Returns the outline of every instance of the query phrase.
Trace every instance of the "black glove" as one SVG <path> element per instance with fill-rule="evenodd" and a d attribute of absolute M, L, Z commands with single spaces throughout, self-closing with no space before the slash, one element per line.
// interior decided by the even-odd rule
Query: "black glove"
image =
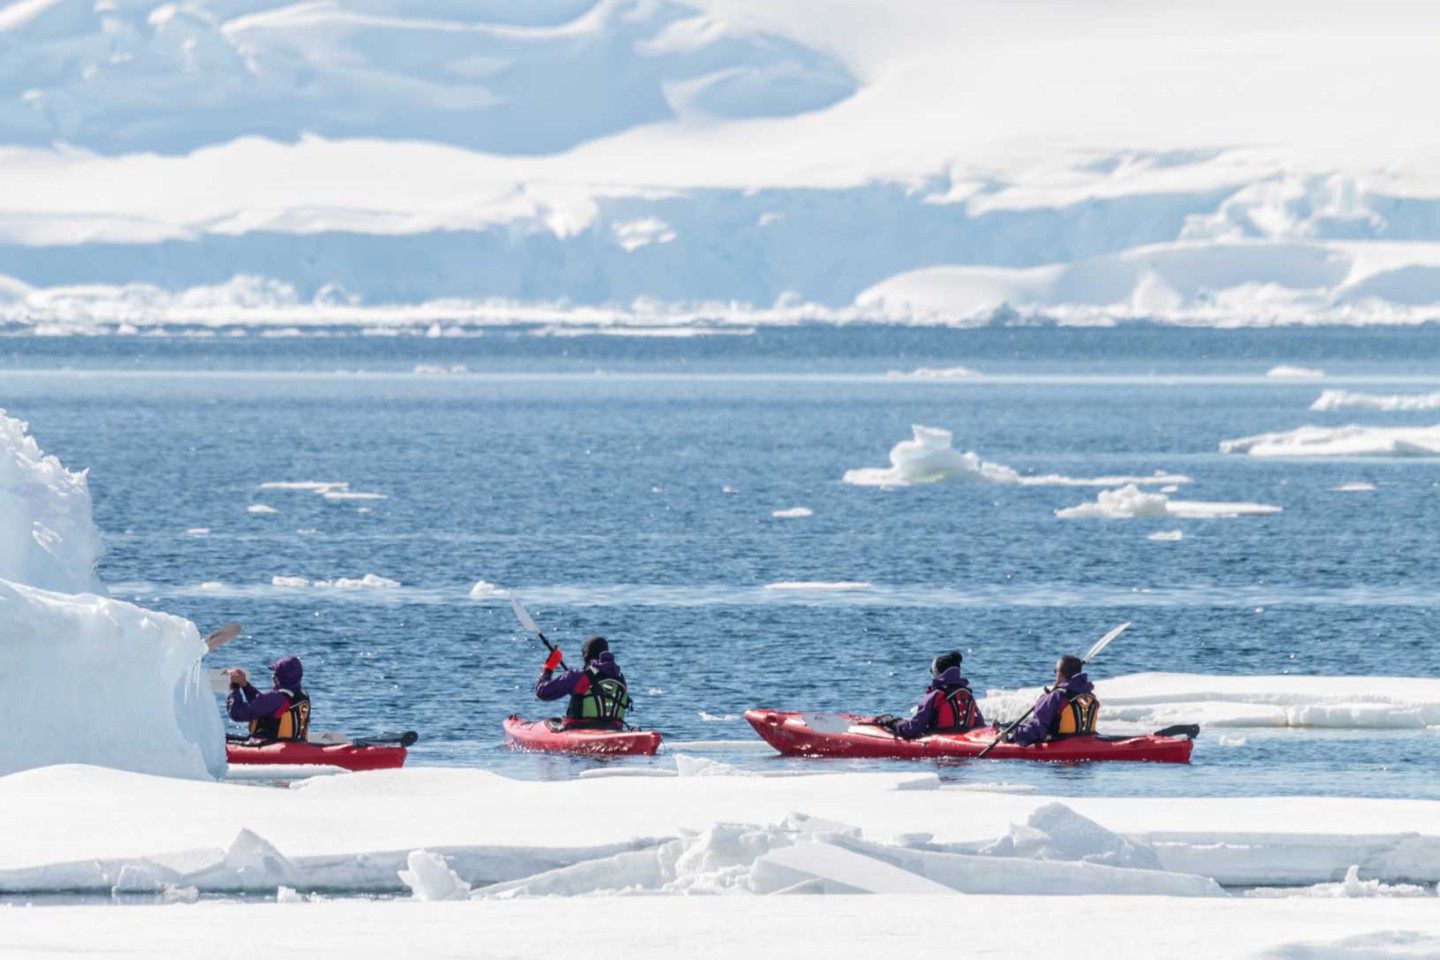
<path fill-rule="evenodd" d="M 896 725 L 901 721 L 897 717 L 890 715 L 881 715 L 874 718 L 872 722 L 874 725 L 883 728 L 894 734 Z"/>

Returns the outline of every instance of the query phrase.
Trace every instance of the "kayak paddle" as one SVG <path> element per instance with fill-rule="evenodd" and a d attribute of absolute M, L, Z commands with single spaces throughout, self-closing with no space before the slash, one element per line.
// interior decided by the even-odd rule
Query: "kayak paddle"
<path fill-rule="evenodd" d="M 555 653 L 555 648 L 548 640 L 513 591 L 510 596 L 510 601 L 513 611 L 524 628 L 535 635 L 551 653 Z M 567 669 L 562 658 L 559 664 L 562 671 Z"/>
<path fill-rule="evenodd" d="M 1132 625 L 1128 621 L 1121 624 L 1102 637 L 1091 647 L 1082 660 L 1082 666 L 1090 662 L 1117 637 Z M 978 754 L 975 759 L 982 759 L 996 746 L 1000 743 L 1004 736 L 1006 731 L 1001 731 L 995 739 Z M 1017 720 L 1006 729 L 1011 731 L 1029 718 L 1036 708 L 1037 701 Z"/>
<path fill-rule="evenodd" d="M 228 643 L 240 635 L 243 627 L 238 623 L 230 623 L 218 629 L 203 639 L 208 652 L 211 652 Z"/>

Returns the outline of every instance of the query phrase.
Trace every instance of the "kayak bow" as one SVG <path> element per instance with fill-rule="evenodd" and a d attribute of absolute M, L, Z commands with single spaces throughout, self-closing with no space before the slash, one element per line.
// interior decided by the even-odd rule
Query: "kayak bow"
<path fill-rule="evenodd" d="M 513 749 L 540 752 L 611 756 L 618 755 L 655 755 L 663 738 L 659 732 L 633 729 L 620 729 L 569 727 L 554 724 L 550 721 L 527 721 L 514 714 L 502 723 L 507 746 Z"/>

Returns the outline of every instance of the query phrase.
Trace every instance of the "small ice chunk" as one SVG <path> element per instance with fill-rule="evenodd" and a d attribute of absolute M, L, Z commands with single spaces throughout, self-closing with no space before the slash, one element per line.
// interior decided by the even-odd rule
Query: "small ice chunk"
<path fill-rule="evenodd" d="M 332 582 L 324 585 L 331 586 L 340 589 L 386 589 L 400 587 L 401 582 L 371 573 L 367 573 L 359 579 L 345 578 L 338 578 Z M 322 585 L 321 582 L 316 582 L 317 586 Z"/>
<path fill-rule="evenodd" d="M 1173 501 L 1163 494 L 1144 492 L 1132 484 L 1118 489 L 1101 491 L 1095 503 L 1087 503 L 1055 511 L 1055 517 L 1063 519 L 1155 519 L 1159 518 L 1206 519 L 1272 515 L 1283 511 L 1277 506 L 1244 502 Z"/>
<path fill-rule="evenodd" d="M 322 496 L 329 501 L 367 501 L 388 499 L 388 495 L 370 492 L 342 490 L 331 490 L 323 492 Z"/>
<path fill-rule="evenodd" d="M 276 902 L 281 904 L 300 903 L 304 903 L 304 897 L 294 888 L 283 885 L 279 885 L 276 891 Z"/>
<path fill-rule="evenodd" d="M 216 590 L 223 589 L 225 585 L 223 582 L 215 581 L 208 581 L 200 583 L 199 588 L 202 590 Z"/>
<path fill-rule="evenodd" d="M 1152 533 L 1147 536 L 1147 540 L 1159 542 L 1177 542 L 1183 540 L 1184 535 L 1182 530 L 1172 530 L 1168 531 L 1157 531 Z"/>
<path fill-rule="evenodd" d="M 813 516 L 813 512 L 811 509 L 801 506 L 791 508 L 778 510 L 772 512 L 771 516 L 775 518 L 789 519 L 792 518 L 804 518 Z"/>
<path fill-rule="evenodd" d="M 1219 738 L 1219 745 L 1229 747 L 1244 747 L 1247 743 L 1247 739 L 1242 736 L 1228 735 L 1222 734 Z"/>
<path fill-rule="evenodd" d="M 276 509 L 266 504 L 260 503 L 258 504 L 252 504 L 247 507 L 247 512 L 254 514 L 274 514 L 279 512 Z"/>
<path fill-rule="evenodd" d="M 480 600 L 487 599 L 503 599 L 509 596 L 508 591 L 482 579 L 476 582 L 470 589 L 468 595 L 472 599 Z"/>
<path fill-rule="evenodd" d="M 422 849 L 410 852 L 407 858 L 408 870 L 398 871 L 399 879 L 410 888 L 414 899 L 424 901 L 464 900 L 469 898 L 470 886 L 451 870 L 442 856 Z"/>
<path fill-rule="evenodd" d="M 1373 492 L 1377 490 L 1377 485 L 1367 482 L 1349 482 L 1329 489 L 1333 492 Z"/>
<path fill-rule="evenodd" d="M 1339 457 L 1372 456 L 1381 457 L 1434 456 L 1440 453 L 1440 425 L 1427 427 L 1374 427 L 1351 424 L 1338 427 L 1303 426 L 1294 430 L 1261 434 L 1222 441 L 1219 445 L 1220 452 L 1242 454 L 1254 457 Z"/>
<path fill-rule="evenodd" d="M 980 375 L 978 371 L 968 368 L 958 367 L 940 368 L 921 367 L 909 372 L 894 370 L 887 371 L 886 376 L 893 379 L 937 380 L 972 378 Z"/>
<path fill-rule="evenodd" d="M 1342 409 L 1364 409 L 1390 412 L 1399 411 L 1423 411 L 1440 409 L 1440 393 L 1401 395 L 1379 395 L 1326 389 L 1310 407 L 1311 411 L 1330 411 Z"/>
<path fill-rule="evenodd" d="M 785 591 L 839 591 L 866 590 L 871 588 L 871 583 L 863 581 L 781 581 L 766 584 L 764 588 L 768 590 Z"/>
<path fill-rule="evenodd" d="M 1324 883 L 1302 888 L 1256 888 L 1245 892 L 1246 897 L 1265 899 L 1304 898 L 1339 899 L 1377 898 L 1410 898 L 1431 896 L 1430 890 L 1425 886 L 1401 883 L 1386 884 L 1377 879 L 1371 880 L 1359 880 L 1359 865 L 1350 865 L 1343 880 L 1337 883 Z M 1374 956 L 1387 955 L 1377 952 Z M 1415 952 L 1414 957 L 1423 955 Z M 1432 955 L 1427 951 L 1424 956 Z"/>
<path fill-rule="evenodd" d="M 1325 376 L 1325 372 L 1319 369 L 1283 364 L 1274 367 L 1267 371 L 1266 376 L 1270 378 L 1285 379 L 1306 379 L 1321 378 Z"/>
<path fill-rule="evenodd" d="M 291 588 L 310 587 L 310 582 L 307 578 L 295 576 L 273 576 L 271 582 L 272 586 Z"/>
<path fill-rule="evenodd" d="M 194 528 L 190 528 L 185 531 L 187 535 L 199 537 L 209 535 L 211 531 L 209 528 L 199 527 Z"/>
<path fill-rule="evenodd" d="M 342 491 L 348 489 L 349 484 L 345 482 L 313 481 L 276 481 L 261 483 L 258 489 L 267 490 L 282 490 L 315 492 L 321 494 L 333 491 Z"/>

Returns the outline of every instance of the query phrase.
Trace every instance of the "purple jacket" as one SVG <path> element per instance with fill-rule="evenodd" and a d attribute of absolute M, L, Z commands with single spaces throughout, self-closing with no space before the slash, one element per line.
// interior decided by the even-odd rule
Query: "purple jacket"
<path fill-rule="evenodd" d="M 293 658 L 286 658 L 275 664 L 276 680 L 274 689 L 261 693 L 252 683 L 242 687 L 232 687 L 227 698 L 227 713 L 232 720 L 239 722 L 248 722 L 252 720 L 275 716 L 290 707 L 291 699 L 283 690 L 300 691 L 303 677 L 300 661 Z"/>
<path fill-rule="evenodd" d="M 571 668 L 557 677 L 549 670 L 543 671 L 535 686 L 535 695 L 543 701 L 552 701 L 567 696 L 574 696 L 585 691 L 577 691 L 576 687 L 587 677 L 584 669 Z M 604 651 L 590 663 L 603 678 L 624 681 L 623 674 L 609 651 Z M 584 688 L 588 691 L 588 679 Z"/>
<path fill-rule="evenodd" d="M 913 716 L 897 724 L 894 731 L 896 736 L 908 740 L 919 738 L 929 732 L 935 721 L 939 704 L 946 694 L 958 688 L 969 689 L 968 680 L 962 676 L 958 667 L 951 667 L 932 680 L 929 688 L 916 710 Z M 984 726 L 984 721 L 976 707 L 976 726 Z"/>
<path fill-rule="evenodd" d="M 1093 693 L 1094 687 L 1085 673 L 1081 672 L 1044 694 L 1037 702 L 1032 716 L 1012 732 L 1012 742 L 1025 746 L 1042 742 L 1053 733 L 1062 711 L 1066 706 L 1069 698 L 1076 695 Z"/>

